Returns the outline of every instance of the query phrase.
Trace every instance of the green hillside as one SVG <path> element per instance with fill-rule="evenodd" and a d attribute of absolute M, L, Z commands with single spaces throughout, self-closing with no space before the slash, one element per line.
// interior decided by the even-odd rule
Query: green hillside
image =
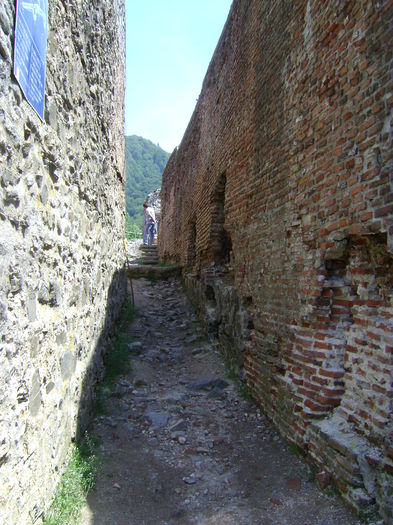
<path fill-rule="evenodd" d="M 125 137 L 126 184 L 127 231 L 141 230 L 143 219 L 143 204 L 148 194 L 161 186 L 162 174 L 170 155 L 157 145 L 153 144 L 151 141 L 135 135 Z"/>

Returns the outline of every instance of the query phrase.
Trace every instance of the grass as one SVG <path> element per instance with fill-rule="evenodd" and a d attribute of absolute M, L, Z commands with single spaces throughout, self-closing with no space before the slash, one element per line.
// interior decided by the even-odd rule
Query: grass
<path fill-rule="evenodd" d="M 119 320 L 119 326 L 118 331 L 111 348 L 107 354 L 105 366 L 105 374 L 102 386 L 110 389 L 114 384 L 117 377 L 129 371 L 129 350 L 127 345 L 129 342 L 126 332 L 128 324 L 134 320 L 136 315 L 136 312 L 132 303 L 129 300 L 124 307 Z"/>
<path fill-rule="evenodd" d="M 235 383 L 238 391 L 241 397 L 246 401 L 255 402 L 249 387 L 248 386 L 245 381 L 241 380 L 238 373 L 239 365 L 234 363 L 224 356 L 226 364 L 226 374 L 227 378 Z"/>
<path fill-rule="evenodd" d="M 288 446 L 289 453 L 292 455 L 300 457 L 304 457 L 304 451 L 300 446 L 295 443 L 289 443 Z"/>
<path fill-rule="evenodd" d="M 44 520 L 44 525 L 74 525 L 79 524 L 81 507 L 85 504 L 87 496 L 93 486 L 95 474 L 97 470 L 97 461 L 94 452 L 94 443 L 86 433 L 84 440 L 80 444 L 72 445 L 69 458 L 66 469 L 62 477 L 53 502 Z"/>
<path fill-rule="evenodd" d="M 239 392 L 241 396 L 245 401 L 254 402 L 254 400 L 251 392 L 247 384 L 242 382 L 242 383 L 239 384 Z"/>
<path fill-rule="evenodd" d="M 236 382 L 238 381 L 238 377 L 237 373 L 234 368 L 228 365 L 227 366 L 227 378 L 231 380 Z"/>
<path fill-rule="evenodd" d="M 80 513 L 89 492 L 94 484 L 94 480 L 98 467 L 98 462 L 94 452 L 95 444 L 86 432 L 84 439 L 79 443 L 71 446 L 67 467 L 62 477 L 53 502 L 44 520 L 44 525 L 77 525 L 80 520 Z M 130 300 L 124 306 L 118 322 L 118 331 L 111 348 L 107 355 L 104 379 L 97 389 L 95 413 L 104 412 L 105 406 L 104 390 L 112 388 L 117 377 L 129 370 L 129 350 L 127 346 L 129 340 L 126 335 L 128 324 L 135 318 L 136 312 Z"/>
<path fill-rule="evenodd" d="M 368 508 L 364 509 L 359 512 L 359 516 L 365 523 L 370 524 L 379 521 L 381 518 L 375 507 L 375 505 L 372 505 Z"/>
<path fill-rule="evenodd" d="M 105 402 L 106 396 L 104 392 L 112 389 L 116 381 L 119 376 L 126 373 L 130 370 L 129 353 L 128 343 L 130 342 L 127 332 L 128 324 L 132 322 L 136 316 L 136 311 L 131 301 L 128 301 L 125 305 L 120 316 L 118 323 L 118 332 L 106 357 L 105 366 L 105 373 L 103 381 L 97 387 L 96 391 L 95 414 L 105 414 Z"/>
<path fill-rule="evenodd" d="M 324 491 L 327 496 L 331 498 L 335 498 L 340 495 L 340 493 L 337 487 L 334 483 L 331 483 Z"/>
<path fill-rule="evenodd" d="M 123 334 L 119 334 L 114 341 L 106 359 L 106 367 L 103 385 L 104 387 L 111 388 L 114 384 L 118 376 L 129 371 L 129 351 L 127 346 L 128 340 Z"/>

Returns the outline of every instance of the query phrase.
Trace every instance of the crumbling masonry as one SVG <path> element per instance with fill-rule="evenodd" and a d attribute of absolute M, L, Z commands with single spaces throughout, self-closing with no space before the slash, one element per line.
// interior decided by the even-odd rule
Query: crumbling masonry
<path fill-rule="evenodd" d="M 163 177 L 161 234 L 159 241 L 160 257 L 183 264 L 186 285 L 208 326 L 219 335 L 229 362 L 244 377 L 251 392 L 286 437 L 304 449 L 318 466 L 320 480 L 333 479 L 346 500 L 366 515 L 376 508 L 389 524 L 393 523 L 393 234 L 393 1 L 338 1 L 234 0 L 227 22 L 205 78 L 200 98 L 180 146 L 172 155 Z"/>
<path fill-rule="evenodd" d="M 15 0 L 2 0 L 0 4 L 0 391 L 0 523 L 10 525 L 38 524 L 51 502 L 73 439 L 86 428 L 93 387 L 101 375 L 103 357 L 111 327 L 125 299 L 124 249 L 123 245 L 125 212 L 124 191 L 124 0 L 50 0 L 45 99 L 45 117 L 43 123 L 25 99 L 12 73 L 14 37 Z"/>

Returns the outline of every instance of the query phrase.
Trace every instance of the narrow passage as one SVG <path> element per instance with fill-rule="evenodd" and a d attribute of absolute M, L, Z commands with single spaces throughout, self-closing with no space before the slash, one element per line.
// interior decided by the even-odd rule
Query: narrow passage
<path fill-rule="evenodd" d="M 227 378 L 225 368 L 215 344 L 207 339 L 188 303 L 178 279 L 173 278 L 166 281 L 152 282 L 142 278 L 134 281 L 135 300 L 138 313 L 136 320 L 129 326 L 131 372 L 118 380 L 113 390 L 106 398 L 106 414 L 96 418 L 90 431 L 99 441 L 100 473 L 83 514 L 83 525 L 361 525 L 359 521 L 338 497 L 320 491 L 312 480 L 312 471 L 285 443 L 255 405 L 241 397 L 235 384 Z"/>

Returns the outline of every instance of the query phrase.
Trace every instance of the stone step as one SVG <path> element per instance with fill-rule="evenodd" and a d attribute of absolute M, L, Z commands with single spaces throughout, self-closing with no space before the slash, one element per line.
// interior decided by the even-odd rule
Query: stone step
<path fill-rule="evenodd" d="M 182 268 L 179 266 L 163 267 L 155 265 L 146 265 L 140 264 L 140 265 L 129 267 L 128 271 L 131 277 L 143 277 L 152 278 L 165 279 L 172 276 L 181 276 L 181 272 Z"/>
<path fill-rule="evenodd" d="M 159 262 L 158 252 L 158 248 L 156 244 L 152 246 L 143 246 L 141 247 L 142 257 L 142 261 L 141 261 L 143 265 L 157 265 Z"/>

